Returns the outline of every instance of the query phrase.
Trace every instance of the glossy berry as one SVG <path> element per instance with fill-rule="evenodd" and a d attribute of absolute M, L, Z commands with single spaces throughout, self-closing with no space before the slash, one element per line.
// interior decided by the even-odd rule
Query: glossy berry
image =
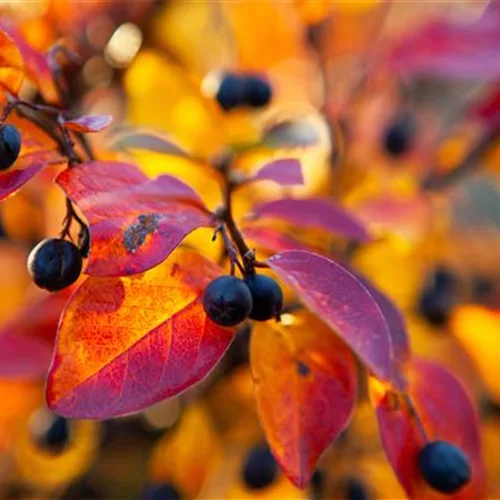
<path fill-rule="evenodd" d="M 248 488 L 255 489 L 262 489 L 272 484 L 276 479 L 278 472 L 278 466 L 267 445 L 260 445 L 253 448 L 248 454 L 245 460 L 243 468 L 243 479 Z"/>
<path fill-rule="evenodd" d="M 418 459 L 420 471 L 425 481 L 433 488 L 441 493 L 452 494 L 456 492 L 466 485 L 471 480 L 471 467 L 467 457 L 461 449 L 448 442 L 438 440 L 428 443 L 420 452 Z"/>
<path fill-rule="evenodd" d="M 271 101 L 272 95 L 272 89 L 270 83 L 265 78 L 255 75 L 249 75 L 244 78 L 244 101 L 249 106 L 257 108 L 266 106 Z"/>
<path fill-rule="evenodd" d="M 60 453 L 68 446 L 70 438 L 70 423 L 63 417 L 59 416 L 55 416 L 51 420 L 49 424 L 40 435 L 37 440 L 39 448 L 51 453 Z"/>
<path fill-rule="evenodd" d="M 80 251 L 76 245 L 69 241 L 61 239 L 45 239 L 33 248 L 28 258 L 28 269 L 36 285 L 43 289 L 54 292 L 66 288 L 75 282 L 78 278 L 82 269 L 82 257 Z"/>
<path fill-rule="evenodd" d="M 439 267 L 430 274 L 427 278 L 420 296 L 419 311 L 431 324 L 438 326 L 443 326 L 447 322 L 450 312 L 457 301 L 458 281 L 455 275 L 448 269 L 443 267 Z"/>
<path fill-rule="evenodd" d="M 17 160 L 21 147 L 21 137 L 17 128 L 12 125 L 0 125 L 0 171 L 8 169 Z"/>
<path fill-rule="evenodd" d="M 181 500 L 181 496 L 179 492 L 175 487 L 168 483 L 152 483 L 146 487 L 143 493 L 140 498 L 143 500 Z"/>
<path fill-rule="evenodd" d="M 384 133 L 383 140 L 383 145 L 387 153 L 393 157 L 397 157 L 407 152 L 410 148 L 414 139 L 415 131 L 415 124 L 413 116 L 409 113 L 400 113 L 395 118 L 392 123 L 390 123 Z"/>
<path fill-rule="evenodd" d="M 233 276 L 222 276 L 209 283 L 205 291 L 203 299 L 203 306 L 206 313 L 211 320 L 220 325 L 225 326 L 234 326 L 246 319 L 249 315 L 252 308 L 252 296 L 248 287 L 244 281 Z"/>
<path fill-rule="evenodd" d="M 239 107 L 245 104 L 245 91 L 246 93 L 245 77 L 231 73 L 225 73 L 222 77 L 215 97 L 220 106 L 226 111 Z"/>
<path fill-rule="evenodd" d="M 245 281 L 251 293 L 253 302 L 253 306 L 249 317 L 254 320 L 263 321 L 278 317 L 281 311 L 283 304 L 283 296 L 282 291 L 278 283 L 272 278 L 265 275 L 253 274 L 246 277 Z"/>

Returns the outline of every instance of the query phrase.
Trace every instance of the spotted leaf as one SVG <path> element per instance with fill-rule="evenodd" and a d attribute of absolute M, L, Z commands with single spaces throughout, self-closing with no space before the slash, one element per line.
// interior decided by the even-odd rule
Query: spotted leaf
<path fill-rule="evenodd" d="M 271 323 L 259 323 L 252 332 L 251 349 L 251 369 L 255 384 L 258 409 L 260 417 L 273 453 L 288 477 L 295 485 L 302 488 L 310 481 L 320 456 L 345 428 L 349 422 L 355 407 L 357 390 L 356 363 L 349 349 L 322 323 L 308 312 L 295 316 L 292 324 L 287 326 Z"/>
<path fill-rule="evenodd" d="M 212 217 L 197 194 L 188 186 L 174 177 L 164 175 L 150 181 L 135 165 L 116 162 L 89 162 L 66 170 L 58 176 L 57 182 L 81 210 L 88 220 L 91 234 L 91 249 L 85 273 L 98 276 L 118 276 L 139 273 L 158 265 L 176 248 L 189 233 L 200 227 L 209 227 L 213 225 Z"/>

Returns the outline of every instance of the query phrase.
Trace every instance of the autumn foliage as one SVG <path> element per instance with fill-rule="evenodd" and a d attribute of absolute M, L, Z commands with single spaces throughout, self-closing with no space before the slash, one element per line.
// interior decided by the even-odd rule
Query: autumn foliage
<path fill-rule="evenodd" d="M 498 461 L 493 463 L 481 436 L 497 422 L 482 411 L 486 403 L 498 415 L 499 296 L 498 263 L 490 256 L 498 250 L 497 179 L 499 116 L 500 7 L 496 0 L 480 9 L 468 6 L 475 20 L 464 24 L 442 9 L 368 2 L 271 1 L 253 2 L 87 2 L 52 1 L 29 19 L 10 11 L 0 23 L 0 154 L 0 209 L 7 237 L 0 250 L 6 277 L 0 288 L 7 305 L 0 307 L 0 394 L 6 402 L 16 394 L 11 411 L 0 401 L 0 454 L 16 456 L 18 477 L 36 491 L 57 498 L 99 459 L 100 431 L 145 420 L 166 431 L 154 445 L 133 444 L 149 457 L 149 470 L 141 480 L 140 498 L 363 498 L 360 494 L 381 498 L 486 498 L 500 493 Z M 439 467 L 421 451 L 436 440 L 463 456 L 463 469 Z M 412 26 L 404 16 L 422 14 L 420 26 Z M 467 98 L 457 96 L 461 85 L 468 86 Z M 7 498 L 15 481 L 5 478 Z M 126 497 L 125 488 L 106 494 Z M 91 494 L 78 489 L 76 498 Z"/>

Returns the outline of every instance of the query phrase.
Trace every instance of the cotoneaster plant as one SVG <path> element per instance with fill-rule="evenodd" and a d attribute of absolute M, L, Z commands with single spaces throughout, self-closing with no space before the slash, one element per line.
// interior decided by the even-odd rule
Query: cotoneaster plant
<path fill-rule="evenodd" d="M 243 186 L 264 180 L 284 187 L 303 183 L 300 161 L 289 158 L 273 158 L 251 175 L 235 175 L 236 153 L 204 163 L 220 179 L 222 203 L 212 212 L 189 185 L 167 174 L 150 179 L 134 163 L 98 160 L 90 149 L 74 147 L 88 133 L 104 129 L 112 119 L 106 115 L 77 117 L 55 104 L 23 102 L 17 95 L 23 78 L 7 72 L 8 100 L 1 117 L 0 146 L 5 153 L 0 176 L 0 200 L 12 194 L 48 164 L 63 166 L 55 181 L 67 196 L 67 212 L 60 234 L 40 243 L 32 252 L 28 266 L 36 285 L 54 293 L 73 285 L 84 271 L 60 318 L 55 348 L 47 378 L 46 397 L 50 409 L 65 418 L 107 419 L 142 411 L 157 402 L 177 395 L 208 376 L 235 338 L 237 324 L 251 322 L 250 361 L 258 411 L 270 448 L 251 451 L 242 474 L 250 487 L 259 489 L 266 474 L 271 483 L 276 473 L 274 459 L 293 483 L 302 488 L 310 482 L 321 454 L 349 426 L 358 398 L 358 363 L 367 377 L 371 400 L 377 415 L 382 443 L 396 473 L 410 498 L 425 498 L 438 492 L 481 498 L 485 481 L 476 411 L 460 382 L 444 368 L 412 355 L 403 319 L 393 303 L 364 278 L 331 256 L 315 253 L 277 229 L 259 243 L 272 254 L 265 261 L 246 241 L 245 233 L 233 213 L 233 196 Z M 283 197 L 254 207 L 247 228 L 259 220 L 282 220 L 304 230 L 311 227 L 362 243 L 371 240 L 365 226 L 330 199 Z M 249 75 L 225 75 L 216 98 L 224 109 L 242 104 L 259 107 L 268 103 L 272 93 L 265 80 Z M 213 237 L 222 239 L 227 269 L 181 243 L 190 233 L 200 228 L 213 228 Z M 42 123 L 60 150 L 49 149 L 7 122 L 11 113 L 23 107 L 31 110 L 34 123 Z M 307 319 L 307 328 L 279 321 L 285 310 L 282 284 L 292 289 L 298 306 Z M 19 58 L 13 41 L 2 32 L 0 45 Z M 200 163 L 172 142 L 169 154 Z M 230 84 L 243 87 L 241 96 L 231 94 Z M 176 492 L 167 485 L 156 485 L 173 496 Z M 17 72 L 18 60 L 3 65 Z M 265 473 L 254 478 L 254 468 L 263 468 Z M 72 242 L 74 225 L 78 230 L 78 242 Z"/>

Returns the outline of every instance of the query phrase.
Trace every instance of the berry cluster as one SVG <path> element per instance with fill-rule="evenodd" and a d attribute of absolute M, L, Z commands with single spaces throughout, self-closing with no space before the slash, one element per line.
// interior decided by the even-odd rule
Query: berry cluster
<path fill-rule="evenodd" d="M 210 319 L 221 326 L 235 326 L 248 318 L 259 321 L 266 321 L 272 318 L 278 318 L 283 306 L 283 296 L 280 286 L 273 278 L 251 272 L 243 280 L 232 276 L 222 276 L 210 282 L 205 291 L 203 301 L 204 310 Z"/>
<path fill-rule="evenodd" d="M 226 111 L 236 108 L 246 106 L 254 108 L 258 108 L 266 106 L 270 102 L 272 95 L 272 90 L 268 81 L 262 77 L 253 74 L 243 75 L 231 73 L 225 73 L 222 77 L 215 97 L 220 106 Z"/>

